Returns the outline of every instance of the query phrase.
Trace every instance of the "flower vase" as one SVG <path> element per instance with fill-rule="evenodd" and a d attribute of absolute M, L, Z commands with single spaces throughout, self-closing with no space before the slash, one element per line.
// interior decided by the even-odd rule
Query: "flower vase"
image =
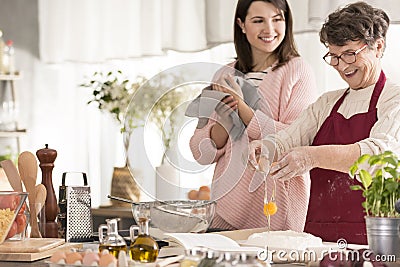
<path fill-rule="evenodd" d="M 140 172 L 136 169 L 132 170 L 133 176 L 128 168 L 129 167 L 126 166 L 122 167 L 114 167 L 111 186 L 111 195 L 114 196 L 132 200 L 138 202 L 140 197 L 140 190 L 134 178 L 134 176 L 140 176 Z M 122 201 L 111 200 L 112 206 L 125 207 L 130 207 L 130 203 L 120 202 Z"/>
<path fill-rule="evenodd" d="M 158 200 L 173 200 L 180 199 L 180 175 L 178 170 L 167 161 L 161 164 L 160 166 L 156 167 L 156 196 Z"/>

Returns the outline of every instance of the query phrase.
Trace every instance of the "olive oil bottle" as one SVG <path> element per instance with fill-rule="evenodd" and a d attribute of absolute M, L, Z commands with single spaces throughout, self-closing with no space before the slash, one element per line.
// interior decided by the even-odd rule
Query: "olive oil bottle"
<path fill-rule="evenodd" d="M 143 263 L 148 263 L 155 262 L 157 258 L 159 252 L 159 248 L 157 243 L 149 234 L 148 226 L 149 222 L 149 218 L 139 217 L 138 228 L 139 233 L 137 237 L 133 234 L 134 230 L 131 226 L 131 239 L 132 243 L 131 244 L 129 253 L 132 260 L 137 261 Z"/>
<path fill-rule="evenodd" d="M 117 224 L 119 220 L 119 218 L 115 218 L 111 219 L 106 219 L 107 226 L 103 224 L 99 226 L 99 242 L 100 240 L 99 250 L 100 252 L 105 249 L 106 249 L 113 255 L 117 258 L 118 258 L 119 252 L 123 250 L 123 251 L 127 252 L 127 246 L 125 240 L 118 233 L 118 228 Z M 104 232 L 106 230 L 107 230 L 107 234 L 105 237 Z"/>

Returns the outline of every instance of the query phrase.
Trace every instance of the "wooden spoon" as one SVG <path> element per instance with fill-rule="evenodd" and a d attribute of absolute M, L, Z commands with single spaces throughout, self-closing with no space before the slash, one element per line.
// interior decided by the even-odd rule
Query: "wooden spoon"
<path fill-rule="evenodd" d="M 0 162 L 1 167 L 3 168 L 5 172 L 9 182 L 14 191 L 22 192 L 23 191 L 21 181 L 21 179 L 17 169 L 13 162 L 10 160 L 4 160 Z"/>
<path fill-rule="evenodd" d="M 36 198 L 36 190 L 35 190 L 37 174 L 38 167 L 36 157 L 32 153 L 28 151 L 24 151 L 19 155 L 18 160 L 18 167 L 21 178 L 25 186 L 26 190 L 29 194 L 28 196 L 31 216 L 30 215 L 31 233 L 31 237 L 36 238 L 41 237 L 37 221 L 35 204 Z"/>
<path fill-rule="evenodd" d="M 47 190 L 45 186 L 42 184 L 37 184 L 35 188 L 36 198 L 35 203 L 37 204 L 36 207 L 36 217 L 40 212 L 45 203 L 47 194 Z"/>
<path fill-rule="evenodd" d="M 46 187 L 42 184 L 38 184 L 35 188 L 36 198 L 35 202 L 36 214 L 36 219 L 39 219 L 39 232 L 40 230 L 42 236 L 45 236 L 45 233 L 43 231 L 45 226 L 46 218 L 44 213 L 41 214 L 40 211 L 41 212 L 46 200 L 47 192 L 47 191 Z"/>

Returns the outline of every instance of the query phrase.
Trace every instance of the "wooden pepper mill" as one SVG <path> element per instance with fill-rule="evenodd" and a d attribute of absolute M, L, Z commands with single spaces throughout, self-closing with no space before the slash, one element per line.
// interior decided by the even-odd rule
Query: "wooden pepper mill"
<path fill-rule="evenodd" d="M 40 162 L 39 166 L 42 172 L 42 184 L 46 187 L 47 191 L 47 195 L 44 207 L 45 211 L 46 221 L 41 223 L 43 231 L 42 236 L 48 238 L 58 238 L 58 226 L 55 221 L 58 213 L 58 208 L 56 196 L 53 186 L 52 179 L 52 171 L 54 167 L 54 162 L 57 156 L 57 151 L 53 149 L 49 149 L 46 143 L 44 149 L 39 149 L 36 154 Z"/>

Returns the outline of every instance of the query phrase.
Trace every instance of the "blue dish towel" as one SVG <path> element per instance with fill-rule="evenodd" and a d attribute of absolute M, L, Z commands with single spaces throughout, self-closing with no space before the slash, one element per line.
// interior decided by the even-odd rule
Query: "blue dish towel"
<path fill-rule="evenodd" d="M 212 90 L 211 85 L 202 90 L 201 94 L 194 99 L 188 106 L 186 110 L 185 115 L 189 117 L 195 117 L 199 118 L 197 128 L 203 128 L 208 122 L 208 120 L 221 100 L 230 94 L 218 91 Z M 262 99 L 256 87 L 249 82 L 244 79 L 240 77 L 235 77 L 242 90 L 243 96 L 245 103 L 249 106 L 254 110 L 259 109 Z M 245 129 L 245 125 L 238 115 L 236 110 L 230 114 L 233 121 L 233 127 L 230 129 L 229 134 L 233 140 L 238 140 L 242 135 Z"/>

